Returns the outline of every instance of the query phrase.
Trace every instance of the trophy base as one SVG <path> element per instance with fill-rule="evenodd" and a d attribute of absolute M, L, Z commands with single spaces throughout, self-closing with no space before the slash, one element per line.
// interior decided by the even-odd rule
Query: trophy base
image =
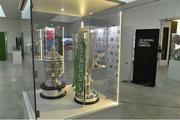
<path fill-rule="evenodd" d="M 87 96 L 85 101 L 83 96 L 79 96 L 75 95 L 74 100 L 76 103 L 84 105 L 91 105 L 97 103 L 99 101 L 99 97 L 97 93 L 93 91 L 92 91 L 90 95 L 89 96 L 88 98 Z"/>
<path fill-rule="evenodd" d="M 66 95 L 66 91 L 64 90 L 65 86 L 65 85 L 63 82 L 61 85 L 53 86 L 50 87 L 45 85 L 45 83 L 42 83 L 44 84 L 40 84 L 42 85 L 40 86 L 42 90 L 41 94 L 40 92 L 40 97 L 46 99 L 58 99 L 64 97 Z"/>
<path fill-rule="evenodd" d="M 108 67 L 104 65 L 96 65 L 95 64 L 94 69 L 100 69 L 103 68 L 101 69 L 106 68 Z"/>

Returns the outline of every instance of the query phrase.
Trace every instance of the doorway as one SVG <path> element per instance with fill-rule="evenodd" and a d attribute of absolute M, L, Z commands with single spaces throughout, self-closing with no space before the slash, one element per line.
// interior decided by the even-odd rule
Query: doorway
<path fill-rule="evenodd" d="M 163 20 L 161 21 L 160 36 L 160 40 L 159 44 L 161 49 L 161 53 L 159 57 L 160 59 L 160 66 L 164 66 L 168 67 L 169 66 L 169 62 L 171 53 L 171 46 L 172 34 L 177 32 L 177 25 L 178 25 L 176 21 L 170 20 Z"/>
<path fill-rule="evenodd" d="M 180 81 L 179 77 L 180 78 L 179 72 L 180 68 L 180 19 L 173 19 L 169 22 L 171 22 L 171 31 L 169 43 L 169 53 L 168 62 L 169 60 L 168 67 L 168 79 L 173 80 Z"/>
<path fill-rule="evenodd" d="M 0 32 L 0 61 L 5 61 L 7 56 L 6 55 L 6 44 L 7 40 L 6 37 L 6 33 L 4 32 Z"/>

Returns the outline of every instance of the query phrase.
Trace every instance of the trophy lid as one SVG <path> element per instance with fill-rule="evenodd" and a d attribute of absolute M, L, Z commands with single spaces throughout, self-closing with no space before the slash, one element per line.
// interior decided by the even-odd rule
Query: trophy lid
<path fill-rule="evenodd" d="M 58 61 L 63 59 L 63 57 L 57 52 L 55 47 L 52 47 L 48 54 L 44 59 L 44 61 Z"/>

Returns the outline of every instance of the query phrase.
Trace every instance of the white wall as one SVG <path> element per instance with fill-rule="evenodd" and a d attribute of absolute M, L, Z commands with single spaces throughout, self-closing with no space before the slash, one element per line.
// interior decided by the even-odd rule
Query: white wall
<path fill-rule="evenodd" d="M 30 21 L 28 20 L 22 20 L 10 19 L 6 19 L 0 18 L 0 31 L 3 32 L 7 32 L 7 40 L 8 38 L 7 47 L 7 51 L 8 49 L 7 53 L 10 54 L 12 53 L 13 48 L 16 44 L 16 37 L 20 37 L 21 36 L 21 32 L 23 32 L 25 37 L 24 38 L 24 43 L 26 46 L 28 42 L 29 44 L 31 41 L 31 30 Z M 25 45 L 25 49 L 27 48 Z"/>
<path fill-rule="evenodd" d="M 160 0 L 160 1 L 149 4 L 143 5 L 144 6 L 135 7 L 130 9 L 124 10 L 124 24 L 126 25 L 133 26 L 137 29 L 141 29 L 146 28 L 144 29 L 155 28 L 160 28 L 160 21 L 158 20 L 168 18 L 180 17 L 180 0 Z"/>
<path fill-rule="evenodd" d="M 120 56 L 121 62 L 121 68 L 120 79 L 121 81 L 128 80 L 128 81 L 132 80 L 131 75 L 132 75 L 132 71 L 133 63 L 132 65 L 133 60 L 132 55 L 133 57 L 133 48 L 134 32 L 135 31 L 134 28 L 131 26 L 123 26 L 122 33 L 121 48 L 121 58 Z"/>
<path fill-rule="evenodd" d="M 77 32 L 77 29 L 78 31 L 81 25 L 81 21 L 79 20 L 68 24 L 68 36 L 72 36 L 73 33 Z"/>
<path fill-rule="evenodd" d="M 118 26 L 120 24 L 119 21 L 119 12 L 115 12 L 110 14 L 107 14 L 105 15 L 100 12 L 99 14 L 98 12 L 98 15 L 89 16 L 83 19 L 84 25 L 87 26 L 103 27 Z M 77 32 L 80 28 L 81 24 L 81 20 L 76 20 L 78 21 L 75 21 L 71 23 L 68 24 L 68 35 L 71 36 L 72 36 L 72 34 Z"/>
<path fill-rule="evenodd" d="M 31 29 L 31 21 L 29 20 L 21 20 L 21 33 L 23 33 L 24 41 L 24 51 L 25 53 L 29 53 L 30 51 L 30 47 L 26 46 L 29 44 L 32 44 Z"/>
<path fill-rule="evenodd" d="M 0 31 L 3 32 L 7 32 L 7 34 L 8 44 L 7 42 L 8 49 L 7 53 L 10 54 L 12 53 L 13 46 L 15 46 L 16 41 L 16 37 L 19 37 L 20 33 L 20 20 L 10 19 L 8 19 L 0 18 Z"/>
<path fill-rule="evenodd" d="M 21 13 L 21 18 L 24 19 L 31 19 L 31 15 L 30 12 L 31 14 L 30 9 L 31 11 L 30 6 L 31 2 L 32 1 L 28 0 L 24 9 Z"/>

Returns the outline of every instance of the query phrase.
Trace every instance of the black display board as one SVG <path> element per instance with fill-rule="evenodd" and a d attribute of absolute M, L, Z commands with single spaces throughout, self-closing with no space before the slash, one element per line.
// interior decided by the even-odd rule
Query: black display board
<path fill-rule="evenodd" d="M 158 51 L 159 35 L 159 29 L 148 29 L 146 30 L 136 30 L 135 50 L 134 63 L 133 77 L 133 81 L 132 82 L 137 84 L 141 84 L 147 86 L 154 87 L 155 85 L 156 76 L 157 62 Z"/>

